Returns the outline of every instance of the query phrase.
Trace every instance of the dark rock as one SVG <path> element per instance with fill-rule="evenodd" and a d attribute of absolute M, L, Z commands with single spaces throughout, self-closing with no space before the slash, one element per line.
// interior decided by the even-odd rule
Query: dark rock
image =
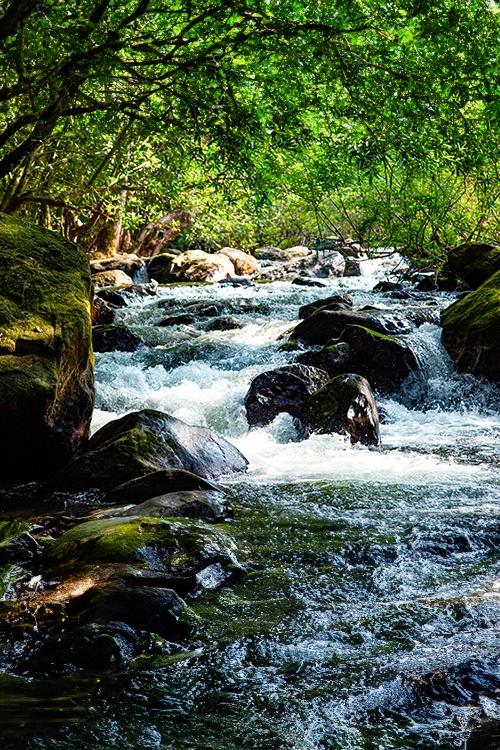
<path fill-rule="evenodd" d="M 129 414 L 104 426 L 93 435 L 83 451 L 70 462 L 53 480 L 53 485 L 60 488 L 81 489 L 92 487 L 110 488 L 127 481 L 159 470 L 184 469 L 209 479 L 246 470 L 247 461 L 233 445 L 206 428 L 189 425 L 167 414 L 147 409 Z"/>
<path fill-rule="evenodd" d="M 402 283 L 388 280 L 382 280 L 376 284 L 373 288 L 373 292 L 389 292 L 402 291 L 403 289 Z"/>
<path fill-rule="evenodd" d="M 361 267 L 359 261 L 352 257 L 346 257 L 345 259 L 346 263 L 345 264 L 344 277 L 357 277 L 361 276 Z"/>
<path fill-rule="evenodd" d="M 427 292 L 435 291 L 437 287 L 436 273 L 432 271 L 430 272 L 418 272 L 411 275 L 410 280 L 413 285 L 417 290 Z"/>
<path fill-rule="evenodd" d="M 97 292 L 95 296 L 116 307 L 123 307 L 127 306 L 127 302 L 123 295 L 119 291 L 109 290 L 104 289 Z"/>
<path fill-rule="evenodd" d="M 474 289 L 481 285 L 495 273 L 500 271 L 500 247 L 485 243 L 465 243 L 449 251 L 445 270 L 449 271 Z"/>
<path fill-rule="evenodd" d="M 137 516 L 167 518 L 183 517 L 196 518 L 212 521 L 221 521 L 229 517 L 229 509 L 223 493 L 218 491 L 196 490 L 172 492 L 153 497 L 138 505 L 117 514 L 122 517 Z"/>
<path fill-rule="evenodd" d="M 242 321 L 234 317 L 228 316 L 226 317 L 220 317 L 213 320 L 208 323 L 205 327 L 205 331 L 216 331 L 221 330 L 221 331 L 242 329 L 245 325 Z"/>
<path fill-rule="evenodd" d="M 348 434 L 352 444 L 359 442 L 366 445 L 380 445 L 380 437 L 378 411 L 376 403 L 368 381 L 364 378 L 355 374 L 343 374 L 335 377 L 329 381 L 321 388 L 311 395 L 307 402 L 307 406 L 303 422 L 307 433 L 312 432 Z"/>
<path fill-rule="evenodd" d="M 96 296 L 93 301 L 92 306 L 92 324 L 95 325 L 99 324 L 104 325 L 112 324 L 114 320 L 117 308 L 101 298 Z"/>
<path fill-rule="evenodd" d="M 458 706 L 466 706 L 472 703 L 478 703 L 481 696 L 497 699 L 500 688 L 500 674 L 497 663 L 492 665 L 472 659 L 453 666 L 416 676 L 410 675 L 403 678 L 405 683 L 419 702 L 441 701 Z"/>
<path fill-rule="evenodd" d="M 68 610 L 70 616 L 78 616 L 80 620 L 107 623 L 114 621 L 122 622 L 131 627 L 156 633 L 161 636 L 177 640 L 186 636 L 188 631 L 187 624 L 183 617 L 185 608 L 185 604 L 173 590 L 152 586 L 144 586 L 132 585 L 123 581 L 111 581 L 106 584 L 93 586 L 80 596 L 72 600 Z M 112 648 L 112 643 L 107 646 Z"/>
<path fill-rule="evenodd" d="M 154 280 L 144 283 L 134 284 L 131 290 L 133 293 L 144 297 L 149 296 L 156 296 L 158 293 L 158 282 Z"/>
<path fill-rule="evenodd" d="M 91 291 L 90 270 L 86 256 L 78 246 L 51 232 L 27 225 L 15 218 L 0 214 L 0 441 L 2 445 L 2 480 L 43 476 L 60 467 L 87 438 L 94 400 L 91 334 Z"/>
<path fill-rule="evenodd" d="M 298 324 L 291 334 L 292 339 L 301 339 L 311 344 L 324 344 L 333 339 L 340 338 L 346 326 L 351 325 L 363 326 L 379 333 L 386 334 L 390 332 L 386 324 L 381 320 L 368 313 L 348 310 L 325 310 L 321 309 Z"/>
<path fill-rule="evenodd" d="M 466 750 L 500 750 L 500 720 L 494 719 L 495 720 L 484 721 L 481 726 L 474 730 L 467 741 Z"/>
<path fill-rule="evenodd" d="M 117 325 L 98 325 L 93 328 L 92 335 L 93 347 L 95 352 L 125 351 L 129 352 L 137 350 L 142 343 L 141 339 L 130 331 L 125 326 Z"/>
<path fill-rule="evenodd" d="M 178 469 L 156 471 L 121 484 L 112 488 L 107 494 L 107 500 L 113 502 L 141 502 L 150 498 L 165 494 L 186 491 L 211 490 L 221 491 L 217 485 L 191 472 Z"/>
<path fill-rule="evenodd" d="M 293 279 L 291 283 L 295 285 L 310 287 L 325 287 L 326 283 L 314 278 L 302 276 L 298 276 Z"/>
<path fill-rule="evenodd" d="M 389 393 L 395 391 L 409 375 L 420 368 L 413 352 L 404 342 L 393 336 L 388 336 L 358 325 L 348 325 L 342 333 L 342 339 L 349 344 L 350 350 L 349 366 L 351 370 L 367 378 L 374 388 L 382 392 Z"/>
<path fill-rule="evenodd" d="M 441 321 L 443 328 L 442 340 L 445 347 L 451 356 L 459 372 L 467 372 L 496 381 L 500 381 L 500 270 L 475 291 L 456 301 L 441 313 Z"/>
<path fill-rule="evenodd" d="M 352 296 L 347 294 L 345 295 L 335 295 L 320 299 L 299 308 L 299 318 L 302 319 L 306 318 L 323 309 L 326 310 L 337 310 L 352 309 Z"/>
<path fill-rule="evenodd" d="M 161 253 L 151 259 L 148 264 L 147 269 L 149 277 L 161 284 L 174 283 L 177 279 L 177 275 L 172 269 L 172 263 L 176 256 L 174 253 Z"/>
<path fill-rule="evenodd" d="M 323 370 L 301 364 L 291 364 L 258 375 L 251 383 L 250 388 L 245 398 L 245 405 L 249 426 L 261 426 L 271 423 L 279 413 L 285 412 L 295 417 L 301 418 L 307 398 L 315 391 L 327 382 L 328 374 Z"/>
<path fill-rule="evenodd" d="M 193 325 L 196 320 L 195 316 L 190 314 L 179 314 L 170 316 L 158 323 L 158 326 L 163 327 L 170 327 L 180 325 Z"/>
<path fill-rule="evenodd" d="M 320 349 L 305 351 L 297 357 L 297 362 L 301 364 L 318 368 L 327 372 L 330 378 L 341 373 L 345 373 L 349 360 L 349 345 L 345 343 L 340 343 Z"/>

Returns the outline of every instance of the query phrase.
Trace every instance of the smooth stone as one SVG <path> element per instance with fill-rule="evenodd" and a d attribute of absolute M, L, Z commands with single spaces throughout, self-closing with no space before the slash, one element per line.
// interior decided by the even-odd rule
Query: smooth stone
<path fill-rule="evenodd" d="M 113 502 L 141 502 L 150 498 L 165 494 L 186 491 L 209 490 L 222 491 L 217 485 L 189 471 L 177 469 L 161 470 L 153 472 L 113 487 L 106 495 L 107 500 Z"/>

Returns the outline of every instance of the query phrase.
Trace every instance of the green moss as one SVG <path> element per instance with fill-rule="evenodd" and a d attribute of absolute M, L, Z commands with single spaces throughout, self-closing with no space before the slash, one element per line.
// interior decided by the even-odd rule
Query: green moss
<path fill-rule="evenodd" d="M 23 521 L 11 520 L 8 520 L 0 522 L 0 545 L 2 545 L 24 532 L 29 530 L 29 524 Z"/>
<path fill-rule="evenodd" d="M 355 330 L 359 330 L 374 340 L 377 341 L 383 340 L 384 341 L 393 343 L 397 345 L 401 345 L 401 343 L 396 337 L 378 332 L 370 328 L 360 325 L 355 324 L 348 326 Z"/>
<path fill-rule="evenodd" d="M 444 329 L 456 329 L 473 333 L 480 334 L 481 338 L 489 339 L 490 335 L 497 335 L 500 328 L 500 270 L 476 290 L 457 301 L 443 311 L 441 315 L 441 321 Z"/>

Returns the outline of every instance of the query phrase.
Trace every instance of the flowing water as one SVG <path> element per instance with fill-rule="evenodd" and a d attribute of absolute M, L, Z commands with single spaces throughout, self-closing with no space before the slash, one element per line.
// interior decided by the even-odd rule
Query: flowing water
<path fill-rule="evenodd" d="M 436 311 L 453 300 L 448 294 L 422 295 L 402 302 L 371 290 L 384 271 L 380 262 L 365 262 L 362 278 L 333 280 L 327 289 L 311 289 L 280 282 L 251 286 L 181 286 L 162 289 L 159 297 L 134 303 L 120 313 L 122 320 L 147 343 L 136 352 L 97 355 L 97 427 L 119 414 L 145 407 L 159 408 L 190 423 L 208 426 L 232 440 L 250 461 L 248 475 L 224 482 L 236 515 L 227 527 L 249 572 L 241 583 L 222 591 L 207 592 L 193 605 L 200 622 L 190 646 L 137 662 L 120 674 L 74 675 L 45 686 L 45 710 L 68 712 L 66 724 L 22 740 L 25 748 L 168 748 L 174 750 L 445 750 L 465 747 L 471 719 L 481 714 L 500 717 L 495 695 L 500 686 L 499 646 L 500 600 L 499 546 L 500 476 L 497 466 L 500 426 L 498 390 L 470 376 L 458 376 L 441 346 Z M 375 305 L 401 324 L 424 312 L 427 321 L 407 335 L 424 371 L 390 398 L 380 398 L 382 449 L 353 446 L 339 435 L 315 435 L 300 443 L 291 418 L 283 414 L 266 428 L 249 431 L 242 402 L 251 380 L 259 372 L 293 361 L 296 353 L 280 351 L 280 336 L 297 318 L 299 305 L 338 292 L 352 292 L 355 306 Z M 158 322 L 194 302 L 215 304 L 223 315 L 234 315 L 246 324 L 239 330 L 204 332 L 200 326 L 157 327 Z M 62 690 L 64 706 L 50 703 Z"/>

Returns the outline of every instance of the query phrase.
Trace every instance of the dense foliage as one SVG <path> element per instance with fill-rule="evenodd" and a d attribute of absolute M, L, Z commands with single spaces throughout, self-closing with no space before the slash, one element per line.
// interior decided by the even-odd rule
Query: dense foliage
<path fill-rule="evenodd" d="M 303 234 L 350 232 L 370 244 L 393 243 L 423 257 L 469 236 L 493 237 L 496 219 L 497 150 L 494 91 L 498 21 L 496 3 L 481 0 L 175 0 L 12 0 L 0 4 L 0 209 L 19 213 L 100 249 L 117 248 L 125 228 L 137 233 L 141 226 L 180 206 L 194 211 L 197 220 L 182 240 L 216 245 L 295 241 Z"/>

